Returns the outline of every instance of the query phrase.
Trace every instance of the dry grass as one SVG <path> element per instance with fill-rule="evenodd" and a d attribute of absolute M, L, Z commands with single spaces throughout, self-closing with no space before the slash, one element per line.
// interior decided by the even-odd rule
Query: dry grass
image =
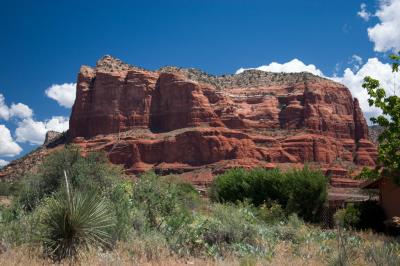
<path fill-rule="evenodd" d="M 4 196 L 0 196 L 0 206 L 8 207 L 11 206 L 12 199 L 10 198 L 12 197 Z"/>
<path fill-rule="evenodd" d="M 234 265 L 241 265 L 239 260 L 232 258 L 228 258 L 224 260 L 218 260 L 210 258 L 205 259 L 197 258 L 189 258 L 179 257 L 172 255 L 167 255 L 167 251 L 162 251 L 159 257 L 149 259 L 144 255 L 130 253 L 137 248 L 133 246 L 127 247 L 124 243 L 111 252 L 101 252 L 91 251 L 90 253 L 82 255 L 80 261 L 64 261 L 56 265 L 82 265 L 116 266 L 141 265 L 146 266 L 159 265 L 163 266 L 182 265 L 219 265 L 223 266 Z M 0 265 L 15 266 L 30 266 L 55 265 L 52 261 L 39 256 L 40 253 L 33 251 L 27 247 L 20 247 L 16 248 L 10 249 L 0 255 Z"/>
<path fill-rule="evenodd" d="M 287 241 L 281 241 L 274 246 L 274 254 L 271 258 L 254 257 L 250 257 L 241 258 L 233 256 L 228 256 L 223 259 L 210 257 L 205 258 L 185 257 L 180 257 L 171 253 L 167 247 L 162 243 L 149 243 L 139 240 L 118 243 L 115 249 L 109 252 L 102 252 L 94 250 L 82 255 L 80 260 L 75 262 L 67 261 L 63 261 L 58 265 L 116 265 L 143 265 L 147 266 L 154 265 L 163 265 L 167 266 L 178 265 L 236 265 L 240 266 L 271 265 L 293 266 L 294 265 L 335 265 L 335 261 L 338 256 L 336 239 L 332 239 L 321 243 L 312 242 L 312 241 L 296 245 Z M 32 266 L 45 265 L 55 265 L 52 261 L 44 258 L 40 255 L 41 253 L 38 249 L 23 246 L 9 249 L 0 255 L 0 265 L 28 265 Z M 349 257 L 349 265 L 374 265 L 366 260 L 366 251 L 371 248 L 381 248 L 388 237 L 367 232 L 354 233 L 363 240 L 363 244 L 356 248 L 350 248 L 347 250 Z M 331 252 L 321 252 L 321 245 L 326 245 L 333 249 Z"/>

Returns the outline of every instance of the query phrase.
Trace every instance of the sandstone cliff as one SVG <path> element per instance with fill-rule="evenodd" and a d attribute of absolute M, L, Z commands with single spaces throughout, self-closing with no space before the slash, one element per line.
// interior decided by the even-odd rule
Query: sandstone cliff
<path fill-rule="evenodd" d="M 297 166 L 305 163 L 316 164 L 326 169 L 337 168 L 338 164 L 351 167 L 374 166 L 377 154 L 376 147 L 368 138 L 368 128 L 357 100 L 352 98 L 350 91 L 344 85 L 307 73 L 274 73 L 252 70 L 235 75 L 213 76 L 194 69 L 185 69 L 166 67 L 154 72 L 131 66 L 109 56 L 105 56 L 97 62 L 97 67 L 82 66 L 78 76 L 77 95 L 70 119 L 70 140 L 88 150 L 105 150 L 113 163 L 124 165 L 128 172 L 136 173 L 151 169 L 164 173 L 177 172 L 195 172 L 200 169 L 207 169 L 211 175 L 229 167 L 240 166 L 249 167 Z"/>

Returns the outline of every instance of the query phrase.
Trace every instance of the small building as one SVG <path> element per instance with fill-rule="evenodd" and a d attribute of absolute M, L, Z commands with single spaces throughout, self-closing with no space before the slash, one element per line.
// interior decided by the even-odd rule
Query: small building
<path fill-rule="evenodd" d="M 325 226 L 331 228 L 335 226 L 335 221 L 334 216 L 337 211 L 346 207 L 347 204 L 352 203 L 359 203 L 371 200 L 377 200 L 376 197 L 372 197 L 359 187 L 364 183 L 360 180 L 355 180 L 350 178 L 340 177 L 336 176 L 334 177 L 330 177 L 328 192 L 328 204 L 327 204 L 323 214 L 323 219 Z"/>
<path fill-rule="evenodd" d="M 388 219 L 392 219 L 394 217 L 400 217 L 400 186 L 396 185 L 390 178 L 382 177 L 374 181 L 366 181 L 361 187 L 364 189 L 379 189 L 379 200 L 380 204 L 384 211 Z"/>

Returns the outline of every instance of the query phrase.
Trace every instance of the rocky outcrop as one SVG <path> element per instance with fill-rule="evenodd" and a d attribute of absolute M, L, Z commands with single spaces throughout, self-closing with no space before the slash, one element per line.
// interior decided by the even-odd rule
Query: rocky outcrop
<path fill-rule="evenodd" d="M 81 67 L 78 77 L 76 101 L 73 107 L 70 122 L 70 133 L 72 137 L 80 136 L 89 137 L 101 134 L 108 134 L 126 130 L 135 127 L 142 127 L 147 128 L 149 124 L 151 99 L 159 74 L 134 68 L 127 69 L 122 67 L 118 68 L 104 67 L 104 60 L 99 62 L 98 66 L 95 70 L 85 66 Z"/>
<path fill-rule="evenodd" d="M 42 146 L 49 148 L 55 147 L 66 142 L 67 138 L 67 132 L 59 132 L 50 130 L 46 133 L 45 140 Z"/>
<path fill-rule="evenodd" d="M 354 114 L 355 134 L 355 140 L 358 141 L 362 139 L 366 139 L 369 138 L 369 131 L 368 126 L 366 122 L 362 112 L 357 98 L 355 98 L 354 101 Z"/>
<path fill-rule="evenodd" d="M 70 140 L 80 145 L 86 150 L 106 150 L 112 163 L 121 164 L 130 172 L 135 173 L 154 168 L 161 172 L 191 172 L 207 169 L 214 173 L 233 166 L 252 167 L 256 166 L 271 167 L 279 165 L 313 163 L 318 164 L 328 170 L 343 162 L 347 165 L 364 166 L 374 166 L 377 154 L 375 145 L 368 140 L 368 128 L 357 100 L 352 98 L 350 91 L 344 85 L 307 73 L 273 73 L 251 70 L 235 75 L 213 76 L 197 70 L 166 67 L 156 71 L 149 71 L 131 66 L 109 56 L 104 56 L 94 68 L 83 66 L 78 76 L 77 95 L 70 121 Z"/>
<path fill-rule="evenodd" d="M 219 118 L 211 107 L 211 105 L 208 99 L 203 92 L 204 90 L 211 89 L 193 82 L 187 82 L 186 77 L 179 74 L 165 73 L 161 73 L 158 80 L 152 96 L 150 112 L 151 116 L 149 128 L 155 132 L 165 132 L 177 129 L 197 126 L 203 124 L 208 125 L 211 123 L 216 123 L 222 126 Z"/>

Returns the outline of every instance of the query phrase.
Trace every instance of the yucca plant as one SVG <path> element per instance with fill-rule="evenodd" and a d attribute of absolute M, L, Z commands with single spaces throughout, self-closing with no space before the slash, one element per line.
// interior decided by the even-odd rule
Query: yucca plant
<path fill-rule="evenodd" d="M 377 245 L 373 245 L 369 247 L 367 247 L 365 254 L 367 261 L 375 265 L 380 266 L 386 265 L 391 266 L 400 265 L 400 248 L 396 242 L 384 242 L 382 246 Z"/>
<path fill-rule="evenodd" d="M 61 193 L 48 201 L 44 215 L 43 224 L 44 231 L 43 238 L 43 245 L 45 253 L 54 260 L 59 261 L 66 258 L 73 259 L 77 258 L 81 253 L 81 251 L 86 251 L 91 248 L 107 248 L 111 246 L 112 242 L 112 230 L 115 224 L 111 209 L 107 201 L 98 197 L 95 192 L 77 192 L 71 193 L 67 179 L 66 177 L 66 193 Z"/>

